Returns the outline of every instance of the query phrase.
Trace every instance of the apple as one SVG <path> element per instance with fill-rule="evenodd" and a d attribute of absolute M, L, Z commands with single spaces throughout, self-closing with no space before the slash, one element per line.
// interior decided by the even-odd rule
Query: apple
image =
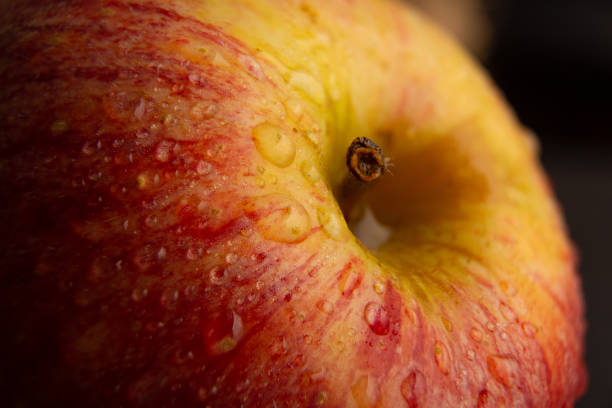
<path fill-rule="evenodd" d="M 132 0 L 60 1 L 15 0 L 2 2 L 0 75 L 2 222 L 1 244 L 2 357 L 5 406 L 424 407 L 571 407 L 586 386 L 583 360 L 584 312 L 575 254 L 552 190 L 539 164 L 536 139 L 521 126 L 485 73 L 449 38 L 418 13 L 399 1 Z"/>

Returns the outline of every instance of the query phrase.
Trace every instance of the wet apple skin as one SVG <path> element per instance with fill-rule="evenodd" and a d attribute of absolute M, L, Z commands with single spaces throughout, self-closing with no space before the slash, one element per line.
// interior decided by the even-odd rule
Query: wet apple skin
<path fill-rule="evenodd" d="M 582 361 L 584 324 L 575 256 L 549 188 L 525 133 L 486 78 L 462 53 L 418 15 L 383 2 L 363 2 L 350 6 L 340 2 L 68 2 L 55 5 L 32 1 L 12 6 L 4 18 L 1 82 L 3 212 L 2 262 L 5 335 L 3 339 L 13 402 L 33 406 L 59 402 L 69 405 L 186 406 L 464 406 L 570 406 L 584 388 L 586 375 Z M 382 222 L 394 226 L 391 240 L 373 255 L 364 249 L 345 226 L 333 193 L 343 174 L 344 150 L 356 134 L 374 137 L 394 161 L 394 175 L 379 182 L 365 197 Z M 253 127 L 269 122 L 295 144 L 295 156 L 286 168 L 270 163 L 253 142 Z M 372 43 L 389 47 L 366 59 Z"/>

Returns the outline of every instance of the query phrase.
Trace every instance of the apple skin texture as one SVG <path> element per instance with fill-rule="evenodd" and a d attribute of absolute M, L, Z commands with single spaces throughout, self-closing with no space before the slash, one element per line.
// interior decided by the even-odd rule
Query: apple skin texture
<path fill-rule="evenodd" d="M 574 251 L 548 182 L 539 165 L 536 139 L 522 127 L 486 75 L 460 48 L 417 12 L 399 3 L 361 0 L 258 1 L 23 1 L 3 2 L 0 82 L 2 219 L 2 350 L 9 404 L 22 406 L 399 407 L 571 407 L 585 388 L 583 304 Z M 372 252 L 363 247 L 346 225 L 336 197 L 346 173 L 345 151 L 355 137 L 369 137 L 392 159 L 391 173 L 366 188 L 362 201 L 392 233 L 388 241 Z"/>

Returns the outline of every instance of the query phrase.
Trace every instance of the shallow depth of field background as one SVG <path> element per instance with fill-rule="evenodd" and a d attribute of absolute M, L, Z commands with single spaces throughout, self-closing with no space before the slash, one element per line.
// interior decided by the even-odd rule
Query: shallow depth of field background
<path fill-rule="evenodd" d="M 565 214 L 570 234 L 578 249 L 580 257 L 580 269 L 587 309 L 588 327 L 586 349 L 586 359 L 590 377 L 587 392 L 577 404 L 577 408 L 612 407 L 612 139 L 612 0 L 410 0 L 455 33 L 483 63 L 515 109 L 521 121 L 538 135 L 541 145 L 541 159 L 550 177 Z"/>

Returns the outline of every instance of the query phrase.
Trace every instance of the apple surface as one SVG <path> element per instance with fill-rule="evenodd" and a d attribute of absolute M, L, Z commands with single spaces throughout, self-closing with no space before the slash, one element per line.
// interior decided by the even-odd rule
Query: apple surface
<path fill-rule="evenodd" d="M 489 78 L 456 44 L 416 11 L 393 1 L 287 0 L 68 0 L 64 1 L 12 0 L 1 2 L 0 93 L 1 270 L 3 406 L 310 407 L 571 407 L 584 390 L 587 378 L 583 362 L 584 311 L 575 255 L 548 180 L 539 165 L 537 140 L 517 119 Z M 347 166 L 347 150 L 355 139 L 380 148 L 384 174 L 371 183 L 360 183 Z"/>

